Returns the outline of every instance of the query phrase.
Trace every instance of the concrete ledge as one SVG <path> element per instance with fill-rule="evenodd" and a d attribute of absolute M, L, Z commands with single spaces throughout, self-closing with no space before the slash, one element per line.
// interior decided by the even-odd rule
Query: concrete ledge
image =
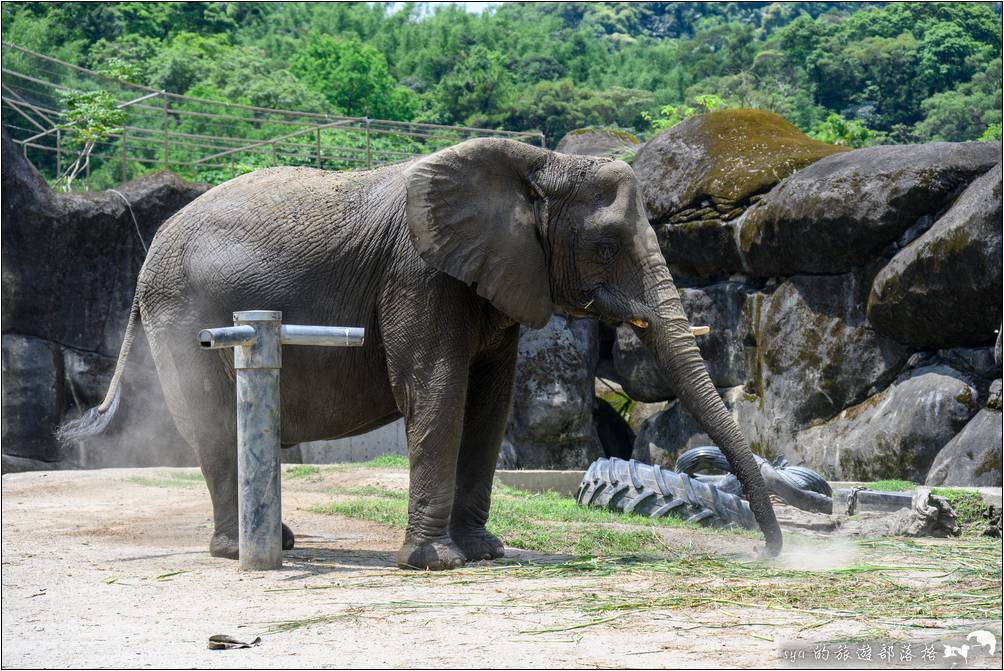
<path fill-rule="evenodd" d="M 933 486 L 927 488 L 934 489 L 953 489 L 977 492 L 982 496 L 986 505 L 992 505 L 1002 509 L 1002 488 L 998 487 L 945 486 Z M 870 483 L 864 482 L 838 481 L 831 481 L 830 484 L 835 492 L 838 488 L 869 487 Z M 905 490 L 905 493 L 912 493 L 916 487 L 927 486 L 918 484 L 914 489 Z"/>
<path fill-rule="evenodd" d="M 585 473 L 585 470 L 496 470 L 496 480 L 508 486 L 535 493 L 540 493 L 548 491 L 567 496 L 574 496 Z"/>

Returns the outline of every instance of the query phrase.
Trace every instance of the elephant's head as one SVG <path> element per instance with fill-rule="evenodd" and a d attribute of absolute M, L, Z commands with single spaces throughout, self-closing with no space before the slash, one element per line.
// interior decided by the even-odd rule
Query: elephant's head
<path fill-rule="evenodd" d="M 509 140 L 479 139 L 461 143 L 412 164 L 406 172 L 408 225 L 414 246 L 426 263 L 467 283 L 509 318 L 535 328 L 545 325 L 556 307 L 570 314 L 630 323 L 664 370 L 681 401 L 726 454 L 747 494 L 772 556 L 781 550 L 782 539 L 765 485 L 750 448 L 714 386 L 702 360 L 676 288 L 645 211 L 637 180 L 631 168 L 623 162 L 559 154 Z"/>

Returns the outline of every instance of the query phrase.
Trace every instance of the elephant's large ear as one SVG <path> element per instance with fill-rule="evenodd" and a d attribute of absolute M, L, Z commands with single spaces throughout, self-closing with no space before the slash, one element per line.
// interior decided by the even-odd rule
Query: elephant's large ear
<path fill-rule="evenodd" d="M 537 195 L 531 176 L 547 159 L 544 150 L 509 140 L 479 139 L 465 142 L 432 155 L 413 164 L 405 174 L 407 186 L 407 218 L 412 243 L 422 258 L 435 268 L 477 288 L 477 292 L 510 318 L 533 328 L 540 328 L 548 322 L 552 309 L 546 258 L 539 236 L 533 202 Z"/>

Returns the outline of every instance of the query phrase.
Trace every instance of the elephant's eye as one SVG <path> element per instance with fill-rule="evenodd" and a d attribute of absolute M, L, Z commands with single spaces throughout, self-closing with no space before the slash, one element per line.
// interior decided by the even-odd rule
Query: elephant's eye
<path fill-rule="evenodd" d="M 605 240 L 598 243 L 597 252 L 597 257 L 600 262 L 606 264 L 611 263 L 615 258 L 618 251 L 618 243 L 614 240 Z"/>

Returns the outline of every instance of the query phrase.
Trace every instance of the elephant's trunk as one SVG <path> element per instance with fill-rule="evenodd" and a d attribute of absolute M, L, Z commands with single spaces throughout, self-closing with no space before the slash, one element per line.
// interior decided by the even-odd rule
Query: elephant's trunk
<path fill-rule="evenodd" d="M 776 556 L 782 548 L 782 536 L 770 501 L 765 483 L 748 443 L 723 402 L 709 375 L 693 336 L 677 290 L 671 279 L 661 278 L 657 288 L 653 289 L 658 298 L 649 304 L 656 304 L 656 319 L 646 328 L 635 328 L 641 339 L 662 368 L 681 402 L 724 453 L 747 494 L 750 507 L 765 537 L 767 556 Z"/>

